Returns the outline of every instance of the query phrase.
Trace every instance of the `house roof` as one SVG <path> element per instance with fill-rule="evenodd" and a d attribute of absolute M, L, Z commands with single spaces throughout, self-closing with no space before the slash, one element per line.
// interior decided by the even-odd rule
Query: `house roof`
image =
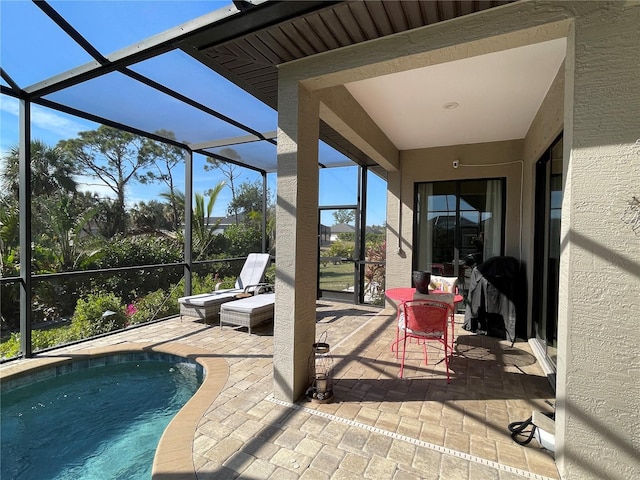
<path fill-rule="evenodd" d="M 331 228 L 331 232 L 332 234 L 336 233 L 351 233 L 355 232 L 355 227 L 347 224 L 341 223 L 342 224 L 337 224 L 330 227 Z"/>

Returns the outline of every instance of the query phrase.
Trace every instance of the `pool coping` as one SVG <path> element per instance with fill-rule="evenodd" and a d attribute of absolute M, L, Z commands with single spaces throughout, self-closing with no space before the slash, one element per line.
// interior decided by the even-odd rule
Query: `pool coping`
<path fill-rule="evenodd" d="M 196 362 L 203 367 L 205 374 L 203 382 L 195 393 L 179 411 L 164 430 L 157 447 L 152 466 L 152 479 L 180 478 L 185 479 L 197 479 L 196 471 L 193 459 L 193 443 L 198 424 L 226 383 L 229 376 L 229 365 L 224 358 L 212 355 L 210 351 L 177 342 L 153 343 L 125 342 L 113 345 L 80 350 L 76 352 L 52 355 L 46 354 L 7 367 L 0 371 L 0 382 L 28 373 L 33 373 L 73 361 L 124 353 L 153 352 L 178 356 Z"/>

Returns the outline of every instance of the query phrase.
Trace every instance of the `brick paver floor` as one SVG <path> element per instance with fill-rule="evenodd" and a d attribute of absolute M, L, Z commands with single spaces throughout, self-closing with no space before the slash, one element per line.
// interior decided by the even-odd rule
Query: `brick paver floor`
<path fill-rule="evenodd" d="M 477 336 L 461 329 L 462 317 L 456 319 L 456 347 L 450 363 L 451 383 L 447 384 L 440 347 L 429 347 L 429 365 L 424 365 L 421 345 L 409 345 L 404 379 L 398 379 L 399 363 L 390 346 L 395 337 L 395 311 L 318 301 L 316 338 L 325 333 L 334 365 L 334 402 L 317 405 L 304 399 L 292 405 L 272 398 L 272 325 L 257 326 L 249 336 L 244 329 L 206 325 L 189 318 L 175 318 L 62 349 L 60 353 L 124 342 L 175 342 L 211 351 L 213 357 L 223 358 L 230 366 L 228 381 L 199 422 L 193 438 L 193 464 L 198 479 L 314 479 L 474 479 L 559 478 L 552 454 L 540 448 L 535 440 L 523 448 L 510 438 L 507 424 L 528 418 L 533 410 L 551 410 L 555 394 L 525 341 L 511 344 L 489 337 Z"/>

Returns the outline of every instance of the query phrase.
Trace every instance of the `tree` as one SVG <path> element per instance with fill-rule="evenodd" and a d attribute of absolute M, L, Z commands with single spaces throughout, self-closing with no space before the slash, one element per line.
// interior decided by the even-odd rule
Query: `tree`
<path fill-rule="evenodd" d="M 77 188 L 76 182 L 73 177 L 78 172 L 78 168 L 71 159 L 67 158 L 59 147 L 50 147 L 40 140 L 32 140 L 30 145 L 31 153 L 31 191 L 33 197 L 52 195 L 57 192 L 75 192 Z M 5 164 L 1 173 L 3 190 L 11 193 L 17 200 L 19 188 L 19 160 L 20 150 L 16 144 L 5 157 Z"/>
<path fill-rule="evenodd" d="M 232 225 L 227 228 L 224 233 L 224 254 L 230 257 L 238 257 L 245 256 L 252 252 L 259 251 L 261 247 L 262 233 L 258 225 L 246 223 L 236 225 Z"/>
<path fill-rule="evenodd" d="M 78 220 L 97 204 L 95 198 L 88 202 L 88 197 L 76 191 L 77 185 L 74 177 L 79 171 L 78 167 L 59 146 L 51 147 L 39 140 L 33 140 L 30 145 L 31 151 L 30 161 L 31 167 L 31 193 L 33 256 L 34 265 L 46 265 L 46 270 L 71 267 L 74 262 L 70 259 L 69 242 L 74 243 L 69 237 L 79 234 L 73 232 L 75 225 L 70 224 L 71 219 Z M 17 202 L 19 186 L 19 148 L 15 145 L 8 154 L 2 172 L 2 182 L 7 193 L 4 200 L 12 204 Z M 16 256 L 9 257 L 5 255 L 6 259 L 13 258 L 17 260 Z M 87 223 L 82 221 L 81 228 Z M 44 263 L 39 261 L 45 259 Z"/>
<path fill-rule="evenodd" d="M 65 153 L 69 161 L 77 162 L 81 168 L 83 173 L 98 179 L 103 184 L 107 186 L 115 195 L 111 221 L 116 232 L 126 233 L 126 218 L 125 204 L 126 188 L 131 181 L 140 181 L 142 177 L 142 171 L 153 163 L 155 156 L 150 141 L 136 135 L 103 125 L 96 130 L 80 132 L 79 138 L 61 141 L 58 145 Z"/>
<path fill-rule="evenodd" d="M 353 224 L 355 220 L 355 210 L 337 210 L 333 212 L 334 221 L 336 225 L 341 224 Z"/>
<path fill-rule="evenodd" d="M 56 253 L 58 256 L 58 262 L 62 270 L 70 270 L 76 268 L 83 253 L 81 237 L 81 232 L 98 211 L 96 206 L 80 210 L 75 206 L 72 197 L 65 195 L 56 195 L 44 203 L 44 210 L 48 215 L 51 238 L 56 247 Z"/>
<path fill-rule="evenodd" d="M 184 212 L 185 208 L 185 196 L 184 192 L 177 190 L 171 191 L 166 191 L 159 194 L 159 196 L 167 200 L 168 204 L 172 210 L 176 209 L 180 212 Z M 182 232 L 181 223 L 176 224 L 178 225 L 174 225 L 174 231 L 177 233 Z M 182 220 L 185 214 L 181 213 L 178 217 Z"/>
<path fill-rule="evenodd" d="M 151 232 L 166 229 L 175 229 L 173 212 L 175 207 L 170 204 L 161 203 L 156 200 L 152 200 L 147 202 L 140 201 L 130 210 L 130 216 L 132 225 L 137 231 L 144 232 Z"/>
<path fill-rule="evenodd" d="M 0 277 L 17 275 L 19 238 L 19 214 L 16 202 L 9 202 L 9 198 L 3 198 L 0 202 Z"/>
<path fill-rule="evenodd" d="M 166 143 L 154 141 L 149 144 L 150 151 L 153 158 L 153 169 L 146 172 L 141 179 L 141 183 L 152 182 L 162 182 L 167 186 L 169 195 L 165 197 L 169 202 L 172 214 L 171 220 L 173 224 L 173 229 L 177 231 L 184 216 L 184 211 L 177 202 L 178 197 L 175 182 L 173 176 L 173 169 L 184 161 L 184 153 L 182 149 Z M 160 130 L 154 133 L 175 140 L 175 134 L 172 132 Z"/>
<path fill-rule="evenodd" d="M 247 214 L 251 212 L 255 212 L 259 213 L 261 218 L 262 212 L 263 199 L 262 192 L 262 182 L 257 180 L 254 182 L 244 182 L 238 187 L 236 196 L 228 206 L 228 214 L 230 215 L 241 212 Z"/>
<path fill-rule="evenodd" d="M 206 162 L 208 163 L 204 165 L 205 172 L 210 170 L 219 169 L 228 180 L 232 195 L 232 204 L 236 203 L 236 193 L 234 181 L 237 177 L 236 171 L 238 166 L 233 163 L 228 162 L 215 158 L 207 157 Z M 240 161 L 241 157 L 235 149 L 227 147 L 222 149 L 219 154 L 233 160 Z M 236 208 L 232 210 L 231 209 L 229 214 L 235 216 L 236 224 L 238 223 L 238 216 L 239 210 Z"/>
<path fill-rule="evenodd" d="M 217 198 L 224 186 L 224 181 L 220 183 L 208 191 L 209 195 L 209 200 L 205 204 L 205 195 L 196 192 L 195 197 L 192 226 L 194 258 L 198 259 L 202 259 L 212 244 L 216 235 L 214 232 L 220 221 L 211 221 L 211 215 Z"/>

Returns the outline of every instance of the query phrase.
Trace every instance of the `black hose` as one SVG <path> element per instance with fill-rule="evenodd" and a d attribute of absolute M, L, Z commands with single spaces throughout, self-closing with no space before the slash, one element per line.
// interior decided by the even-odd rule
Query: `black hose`
<path fill-rule="evenodd" d="M 524 446 L 528 444 L 533 438 L 537 427 L 532 422 L 532 417 L 529 417 L 527 420 L 519 422 L 514 422 L 509 424 L 508 427 L 511 433 L 511 438 L 517 443 Z M 529 436 L 522 440 L 517 437 L 520 435 L 528 435 Z M 531 431 L 529 432 L 524 431 L 531 425 Z"/>

